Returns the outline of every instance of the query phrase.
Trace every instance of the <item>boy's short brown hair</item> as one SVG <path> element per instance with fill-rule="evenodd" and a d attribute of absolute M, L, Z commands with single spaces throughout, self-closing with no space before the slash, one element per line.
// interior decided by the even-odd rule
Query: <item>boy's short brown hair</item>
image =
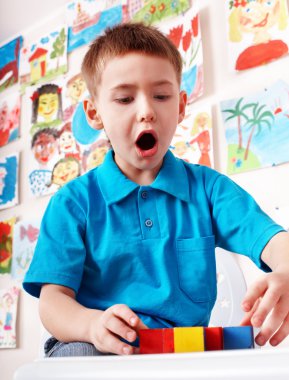
<path fill-rule="evenodd" d="M 175 70 L 178 82 L 181 83 L 182 63 L 181 55 L 178 50 L 168 38 L 155 28 L 151 26 L 147 26 L 141 23 L 127 23 L 121 24 L 114 27 L 106 29 L 105 33 L 94 40 L 84 58 L 81 71 L 87 85 L 90 94 L 94 99 L 97 95 L 97 86 L 101 80 L 101 74 L 107 60 L 117 56 L 122 56 L 128 53 L 135 52 L 139 52 L 143 54 L 152 55 L 168 59 L 173 66 Z"/>

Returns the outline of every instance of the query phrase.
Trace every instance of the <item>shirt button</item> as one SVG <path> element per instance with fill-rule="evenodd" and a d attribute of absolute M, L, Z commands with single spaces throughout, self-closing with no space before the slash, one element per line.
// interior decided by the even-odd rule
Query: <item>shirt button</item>
<path fill-rule="evenodd" d="M 145 226 L 149 228 L 153 226 L 153 223 L 151 219 L 146 219 L 145 222 Z"/>
<path fill-rule="evenodd" d="M 147 191 L 143 191 L 141 194 L 141 197 L 144 199 L 146 199 L 148 195 Z"/>

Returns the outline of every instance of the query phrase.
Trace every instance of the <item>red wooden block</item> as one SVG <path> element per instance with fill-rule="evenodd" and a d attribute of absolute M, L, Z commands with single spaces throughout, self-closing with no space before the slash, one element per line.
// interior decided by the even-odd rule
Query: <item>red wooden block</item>
<path fill-rule="evenodd" d="M 205 327 L 205 349 L 206 351 L 217 350 L 223 350 L 223 331 L 222 327 Z"/>
<path fill-rule="evenodd" d="M 139 331 L 140 349 L 140 354 L 147 354 L 166 353 L 170 353 L 174 352 L 174 333 L 173 329 L 167 328 L 162 329 L 144 329 Z"/>
<path fill-rule="evenodd" d="M 163 329 L 163 353 L 173 353 L 174 351 L 174 329 L 172 328 L 165 328 L 167 329 Z"/>

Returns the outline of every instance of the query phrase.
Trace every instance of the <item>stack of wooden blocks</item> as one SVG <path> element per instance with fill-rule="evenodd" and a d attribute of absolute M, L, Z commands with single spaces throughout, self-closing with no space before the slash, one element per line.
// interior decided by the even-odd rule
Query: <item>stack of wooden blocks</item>
<path fill-rule="evenodd" d="M 197 352 L 204 351 L 220 350 L 243 349 L 247 349 L 254 348 L 254 337 L 253 328 L 250 326 L 238 326 L 234 327 L 183 327 L 156 329 L 148 329 L 140 330 L 139 339 L 140 337 L 140 354 L 171 353 Z"/>

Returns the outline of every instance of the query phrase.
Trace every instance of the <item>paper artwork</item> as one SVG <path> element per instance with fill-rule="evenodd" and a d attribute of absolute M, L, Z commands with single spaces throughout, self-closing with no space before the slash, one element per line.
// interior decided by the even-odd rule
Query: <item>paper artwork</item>
<path fill-rule="evenodd" d="M 287 0 L 226 0 L 225 5 L 228 23 L 227 25 L 230 66 L 236 70 L 245 70 L 262 65 L 288 54 L 289 38 L 289 22 Z"/>
<path fill-rule="evenodd" d="M 21 36 L 0 47 L 0 93 L 9 87 L 18 82 L 19 68 L 19 60 L 20 50 L 22 46 L 23 39 Z"/>
<path fill-rule="evenodd" d="M 66 9 L 66 15 L 68 26 L 68 53 L 81 46 L 89 43 L 104 31 L 107 27 L 111 27 L 123 21 L 123 9 L 121 1 L 116 1 L 82 0 L 69 2 Z"/>
<path fill-rule="evenodd" d="M 149 0 L 127 0 L 127 6 L 130 19 L 137 22 L 144 22 L 148 24 L 154 24 L 158 23 L 163 20 L 169 18 L 173 16 L 179 15 L 185 12 L 189 9 L 190 5 L 190 0 L 180 0 L 176 1 L 166 0 L 159 0 L 155 1 Z"/>
<path fill-rule="evenodd" d="M 32 87 L 27 90 L 25 96 L 29 97 L 31 102 L 31 110 L 30 114 L 31 120 L 30 134 L 31 142 L 31 152 L 28 172 L 31 194 L 36 197 L 51 194 L 68 182 L 101 163 L 105 154 L 110 147 L 107 139 L 103 134 L 88 127 L 82 105 L 82 100 L 87 94 L 86 86 L 81 74 L 77 73 L 69 77 L 39 86 Z M 86 128 L 92 131 L 92 138 L 85 132 Z"/>
<path fill-rule="evenodd" d="M 16 348 L 16 329 L 17 311 L 18 297 L 19 299 L 20 289 L 16 287 L 13 287 L 9 289 L 1 289 L 0 292 L 0 348 Z"/>
<path fill-rule="evenodd" d="M 7 208 L 12 207 L 18 204 L 18 168 L 19 154 L 18 153 L 0 158 L 0 210 Z"/>
<path fill-rule="evenodd" d="M 67 30 L 66 26 L 62 26 L 62 27 L 40 38 L 39 40 L 28 46 L 24 46 L 21 50 L 20 59 L 20 82 L 22 92 L 28 85 L 32 85 L 52 80 L 59 75 L 64 74 L 67 70 Z"/>
<path fill-rule="evenodd" d="M 183 64 L 182 73 L 181 90 L 186 91 L 188 98 L 188 103 L 191 103 L 203 94 L 204 86 L 203 56 L 202 49 L 202 42 L 199 18 L 198 3 L 194 1 L 190 9 L 183 14 L 158 24 L 157 26 L 173 43 L 178 49 L 182 57 Z"/>
<path fill-rule="evenodd" d="M 210 107 L 194 108 L 191 106 L 187 107 L 185 118 L 178 126 L 174 137 L 171 144 L 170 149 L 177 157 L 191 163 L 204 165 L 209 167 L 213 167 L 213 155 L 212 132 L 212 120 Z"/>
<path fill-rule="evenodd" d="M 258 93 L 234 99 L 221 102 L 221 108 L 228 147 L 228 174 L 244 172 L 249 170 L 281 164 L 289 161 L 289 85 L 285 82 L 280 80 L 270 87 Z"/>
<path fill-rule="evenodd" d="M 15 218 L 10 218 L 12 219 L 0 221 L 0 274 L 9 273 L 11 272 L 12 257 L 13 237 L 14 231 L 14 227 L 16 220 Z"/>
<path fill-rule="evenodd" d="M 17 280 L 22 281 L 32 259 L 38 238 L 41 220 L 26 220 L 17 222 L 14 226 L 13 246 L 12 267 L 11 272 L 12 278 Z"/>
<path fill-rule="evenodd" d="M 4 97 L 6 98 L 0 96 L 0 147 L 4 146 L 10 142 L 15 140 L 19 137 L 20 115 L 20 104 L 21 100 L 20 96 L 18 92 L 14 92 Z"/>

